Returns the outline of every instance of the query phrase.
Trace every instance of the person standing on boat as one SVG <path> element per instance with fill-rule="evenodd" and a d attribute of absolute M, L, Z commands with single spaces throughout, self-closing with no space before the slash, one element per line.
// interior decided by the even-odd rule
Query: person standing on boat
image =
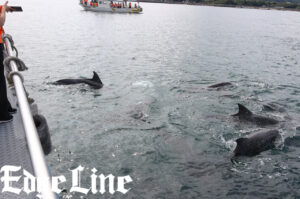
<path fill-rule="evenodd" d="M 4 67 L 3 62 L 4 58 L 3 53 L 4 46 L 3 44 L 2 37 L 4 33 L 4 31 L 3 27 L 5 23 L 6 13 L 8 11 L 12 11 L 12 9 L 11 8 L 7 6 L 8 2 L 7 0 L 4 4 L 5 5 L 0 6 L 0 122 L 6 122 L 12 120 L 13 116 L 9 113 L 13 113 L 16 112 L 16 109 L 13 109 L 10 104 L 7 98 L 6 82 L 4 74 Z"/>

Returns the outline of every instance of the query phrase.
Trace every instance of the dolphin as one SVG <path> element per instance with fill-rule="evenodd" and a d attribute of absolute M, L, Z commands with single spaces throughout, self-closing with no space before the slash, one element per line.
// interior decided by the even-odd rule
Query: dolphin
<path fill-rule="evenodd" d="M 150 114 L 153 104 L 157 101 L 157 99 L 153 97 L 149 97 L 151 98 L 147 98 L 142 101 L 138 102 L 129 113 L 131 118 L 145 122 L 150 123 L 148 120 L 148 118 Z"/>
<path fill-rule="evenodd" d="M 286 111 L 283 107 L 278 104 L 274 103 L 267 103 L 269 104 L 265 104 L 263 105 L 263 109 L 264 111 L 275 112 L 275 111 L 283 113 L 283 112 L 287 112 Z"/>
<path fill-rule="evenodd" d="M 232 83 L 228 82 L 224 82 L 215 84 L 209 86 L 208 88 L 218 88 L 228 86 L 232 86 Z"/>
<path fill-rule="evenodd" d="M 268 130 L 270 131 L 259 132 L 249 136 L 250 137 L 243 137 L 236 140 L 237 145 L 234 151 L 234 156 L 254 156 L 260 153 L 261 152 L 265 151 L 274 147 L 276 139 L 280 136 L 280 134 L 278 130 Z"/>
<path fill-rule="evenodd" d="M 94 74 L 92 79 L 63 79 L 59 80 L 54 83 L 56 85 L 63 85 L 78 84 L 83 83 L 87 84 L 96 89 L 99 89 L 103 87 L 103 84 L 97 73 L 94 70 L 93 73 Z"/>
<path fill-rule="evenodd" d="M 254 123 L 259 126 L 263 126 L 272 125 L 279 123 L 279 121 L 275 120 L 275 119 L 262 116 L 261 116 L 254 114 L 244 106 L 242 104 L 238 104 L 239 110 L 239 112 L 231 116 L 237 117 L 240 121 L 241 121 Z"/>

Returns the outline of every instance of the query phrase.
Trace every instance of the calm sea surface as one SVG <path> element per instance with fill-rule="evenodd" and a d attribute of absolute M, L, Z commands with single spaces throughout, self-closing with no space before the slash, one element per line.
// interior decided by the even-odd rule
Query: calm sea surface
<path fill-rule="evenodd" d="M 60 186 L 68 191 L 63 194 L 63 198 L 80 198 L 81 194 L 73 194 L 69 192 L 71 185 L 71 170 L 81 165 L 86 168 L 81 180 L 82 187 L 90 187 L 91 169 L 95 167 L 99 174 L 112 174 L 116 176 L 130 175 L 134 181 L 126 186 L 132 189 L 125 195 L 118 193 L 114 195 L 87 194 L 84 198 L 249 198 L 300 198 L 300 131 L 295 130 L 300 123 L 300 12 L 179 5 L 140 3 L 144 10 L 144 14 L 118 14 L 86 12 L 78 4 L 77 0 L 53 0 L 49 1 L 31 0 L 22 1 L 12 0 L 9 5 L 22 5 L 24 13 L 8 13 L 5 28 L 7 33 L 12 34 L 21 57 L 29 67 L 28 71 L 24 72 L 26 88 L 37 103 L 41 113 L 47 117 L 51 131 L 53 150 L 47 159 L 54 175 L 65 175 L 68 181 Z M 250 158 L 241 158 L 234 164 L 230 159 L 237 138 L 263 129 L 253 125 L 244 125 L 232 120 L 230 115 L 237 112 L 237 103 L 242 103 L 258 114 L 274 117 L 284 122 L 277 126 L 269 127 L 279 129 L 283 139 L 278 143 L 276 148 Z M 94 90 L 85 85 L 55 86 L 50 83 L 60 79 L 67 78 L 92 77 L 92 71 L 98 72 L 105 86 L 99 90 Z M 230 80 L 235 86 L 219 90 L 208 90 L 207 85 Z M 286 111 L 268 112 L 262 109 L 263 105 L 269 103 L 276 104 Z"/>

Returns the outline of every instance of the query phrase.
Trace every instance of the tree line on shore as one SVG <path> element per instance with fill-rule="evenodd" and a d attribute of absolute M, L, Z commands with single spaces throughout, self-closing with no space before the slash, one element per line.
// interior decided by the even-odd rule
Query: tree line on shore
<path fill-rule="evenodd" d="M 300 3 L 296 2 L 282 2 L 275 1 L 255 0 L 188 0 L 187 4 L 188 3 L 197 3 L 201 4 L 214 5 L 219 6 L 217 5 L 226 6 L 232 6 L 236 7 L 240 6 L 259 7 L 272 8 L 276 8 L 291 9 L 300 10 Z M 174 2 L 182 2 L 182 0 L 174 0 Z"/>

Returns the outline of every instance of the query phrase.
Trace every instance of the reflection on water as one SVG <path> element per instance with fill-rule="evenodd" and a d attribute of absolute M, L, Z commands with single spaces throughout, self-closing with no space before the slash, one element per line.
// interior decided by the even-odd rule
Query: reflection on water
<path fill-rule="evenodd" d="M 299 197 L 299 147 L 297 143 L 299 131 L 295 131 L 300 121 L 299 88 L 300 38 L 299 26 L 300 22 L 299 12 L 226 8 L 181 5 L 141 3 L 145 13 L 136 15 L 126 14 L 95 13 L 82 11 L 77 1 L 42 1 L 33 0 L 24 2 L 15 0 L 9 3 L 23 6 L 24 12 L 8 14 L 7 19 L 6 31 L 12 34 L 21 56 L 29 67 L 29 71 L 24 73 L 26 87 L 31 95 L 37 102 L 41 111 L 48 119 L 51 130 L 54 150 L 48 157 L 53 174 L 70 176 L 68 169 L 82 165 L 88 168 L 97 168 L 100 174 L 129 175 L 133 178 L 132 188 L 124 198 L 237 198 L 243 197 L 270 198 Z M 237 138 L 262 129 L 255 126 L 243 125 L 233 121 L 230 115 L 237 111 L 237 103 L 242 103 L 258 114 L 281 118 L 284 122 L 278 127 L 286 141 L 278 147 L 251 158 L 242 158 L 236 165 L 229 160 Z M 86 85 L 56 86 L 49 84 L 59 79 L 68 78 L 90 77 L 92 71 L 98 72 L 104 84 L 103 89 L 95 90 Z M 231 82 L 234 86 L 221 89 L 208 89 L 207 86 L 220 82 Z M 267 111 L 264 106 L 271 103 L 277 105 L 274 111 Z M 90 182 L 88 178 L 82 177 L 82 184 L 88 186 Z M 123 195 L 104 195 L 108 198 L 123 198 Z M 101 196 L 89 194 L 86 198 L 98 198 Z M 73 194 L 65 193 L 68 197 Z"/>

